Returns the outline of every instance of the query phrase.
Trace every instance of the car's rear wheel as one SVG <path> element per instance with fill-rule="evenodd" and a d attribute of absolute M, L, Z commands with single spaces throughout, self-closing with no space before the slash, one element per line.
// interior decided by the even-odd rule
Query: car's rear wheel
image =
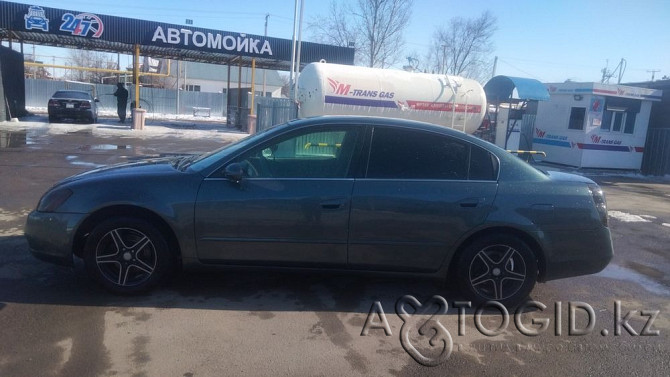
<path fill-rule="evenodd" d="M 48 117 L 48 122 L 51 123 L 55 123 L 57 120 L 58 119 L 54 116 L 50 115 Z"/>
<path fill-rule="evenodd" d="M 504 234 L 495 234 L 485 236 L 475 241 L 464 250 L 457 262 L 457 275 L 458 283 L 461 293 L 476 304 L 488 301 L 497 301 L 509 308 L 516 306 L 526 299 L 532 290 L 537 280 L 537 262 L 533 251 L 521 240 L 515 236 Z"/>
<path fill-rule="evenodd" d="M 84 258 L 86 268 L 91 276 L 103 286 L 114 293 L 127 294 L 143 292 L 155 286 L 173 270 L 175 259 L 171 253 L 165 238 L 160 231 L 148 222 L 142 219 L 120 217 L 107 220 L 96 226 L 87 238 L 85 245 Z"/>

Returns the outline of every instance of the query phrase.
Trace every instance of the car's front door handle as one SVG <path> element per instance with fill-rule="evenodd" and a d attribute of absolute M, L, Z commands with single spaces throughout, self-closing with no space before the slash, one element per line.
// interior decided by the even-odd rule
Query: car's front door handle
<path fill-rule="evenodd" d="M 344 198 L 338 198 L 336 199 L 328 200 L 321 202 L 321 206 L 323 209 L 330 210 L 336 210 L 342 208 L 346 203 L 346 199 Z"/>
<path fill-rule="evenodd" d="M 459 201 L 459 205 L 462 207 L 467 208 L 472 208 L 477 207 L 480 203 L 484 202 L 484 198 L 467 198 Z"/>

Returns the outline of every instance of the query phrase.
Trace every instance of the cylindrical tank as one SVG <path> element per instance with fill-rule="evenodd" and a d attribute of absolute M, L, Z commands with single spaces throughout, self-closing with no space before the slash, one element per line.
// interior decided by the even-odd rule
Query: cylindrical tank
<path fill-rule="evenodd" d="M 325 115 L 361 115 L 380 116 L 418 120 L 456 129 L 472 134 L 479 127 L 486 111 L 486 98 L 483 88 L 477 81 L 456 76 L 419 73 L 388 69 L 381 69 L 324 63 L 311 63 L 305 67 L 299 76 L 297 98 L 300 104 L 299 117 L 307 117 Z"/>

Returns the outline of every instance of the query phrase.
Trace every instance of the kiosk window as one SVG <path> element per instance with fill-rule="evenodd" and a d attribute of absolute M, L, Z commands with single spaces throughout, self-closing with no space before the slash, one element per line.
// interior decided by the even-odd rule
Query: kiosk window
<path fill-rule="evenodd" d="M 575 130 L 583 130 L 584 128 L 585 112 L 586 108 L 576 107 L 572 107 L 571 111 L 568 129 Z"/>

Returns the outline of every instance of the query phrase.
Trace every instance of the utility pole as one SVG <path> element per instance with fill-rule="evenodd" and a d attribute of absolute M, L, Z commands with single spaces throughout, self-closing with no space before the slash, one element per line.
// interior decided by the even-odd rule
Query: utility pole
<path fill-rule="evenodd" d="M 622 58 L 618 67 L 619 71 L 618 82 L 616 83 L 621 84 L 622 78 L 627 64 L 624 58 Z"/>
<path fill-rule="evenodd" d="M 653 69 L 651 70 L 650 70 L 645 71 L 652 74 L 651 79 L 652 83 L 653 82 L 655 78 L 655 74 L 656 72 L 660 72 L 660 70 Z"/>
<path fill-rule="evenodd" d="M 263 72 L 263 89 L 262 96 L 263 98 L 266 94 L 266 70 L 264 67 Z M 265 31 L 264 36 L 267 37 L 268 19 L 270 15 L 269 13 L 266 13 L 265 18 Z"/>
<path fill-rule="evenodd" d="M 296 63 L 296 70 L 294 78 L 294 94 L 293 98 L 295 102 L 297 99 L 298 77 L 300 69 L 302 36 L 303 10 L 304 12 L 304 0 L 300 0 L 300 14 L 297 46 Z"/>
<path fill-rule="evenodd" d="M 289 97 L 294 100 L 295 98 L 293 91 L 293 84 L 295 67 L 296 45 L 296 40 L 298 17 L 298 1 L 300 0 L 295 0 L 294 11 L 294 20 L 292 42 L 292 50 L 291 65 L 289 77 Z"/>
<path fill-rule="evenodd" d="M 498 56 L 495 56 L 494 59 L 494 61 L 492 73 L 492 77 L 494 77 L 496 76 L 496 72 L 498 60 Z"/>

